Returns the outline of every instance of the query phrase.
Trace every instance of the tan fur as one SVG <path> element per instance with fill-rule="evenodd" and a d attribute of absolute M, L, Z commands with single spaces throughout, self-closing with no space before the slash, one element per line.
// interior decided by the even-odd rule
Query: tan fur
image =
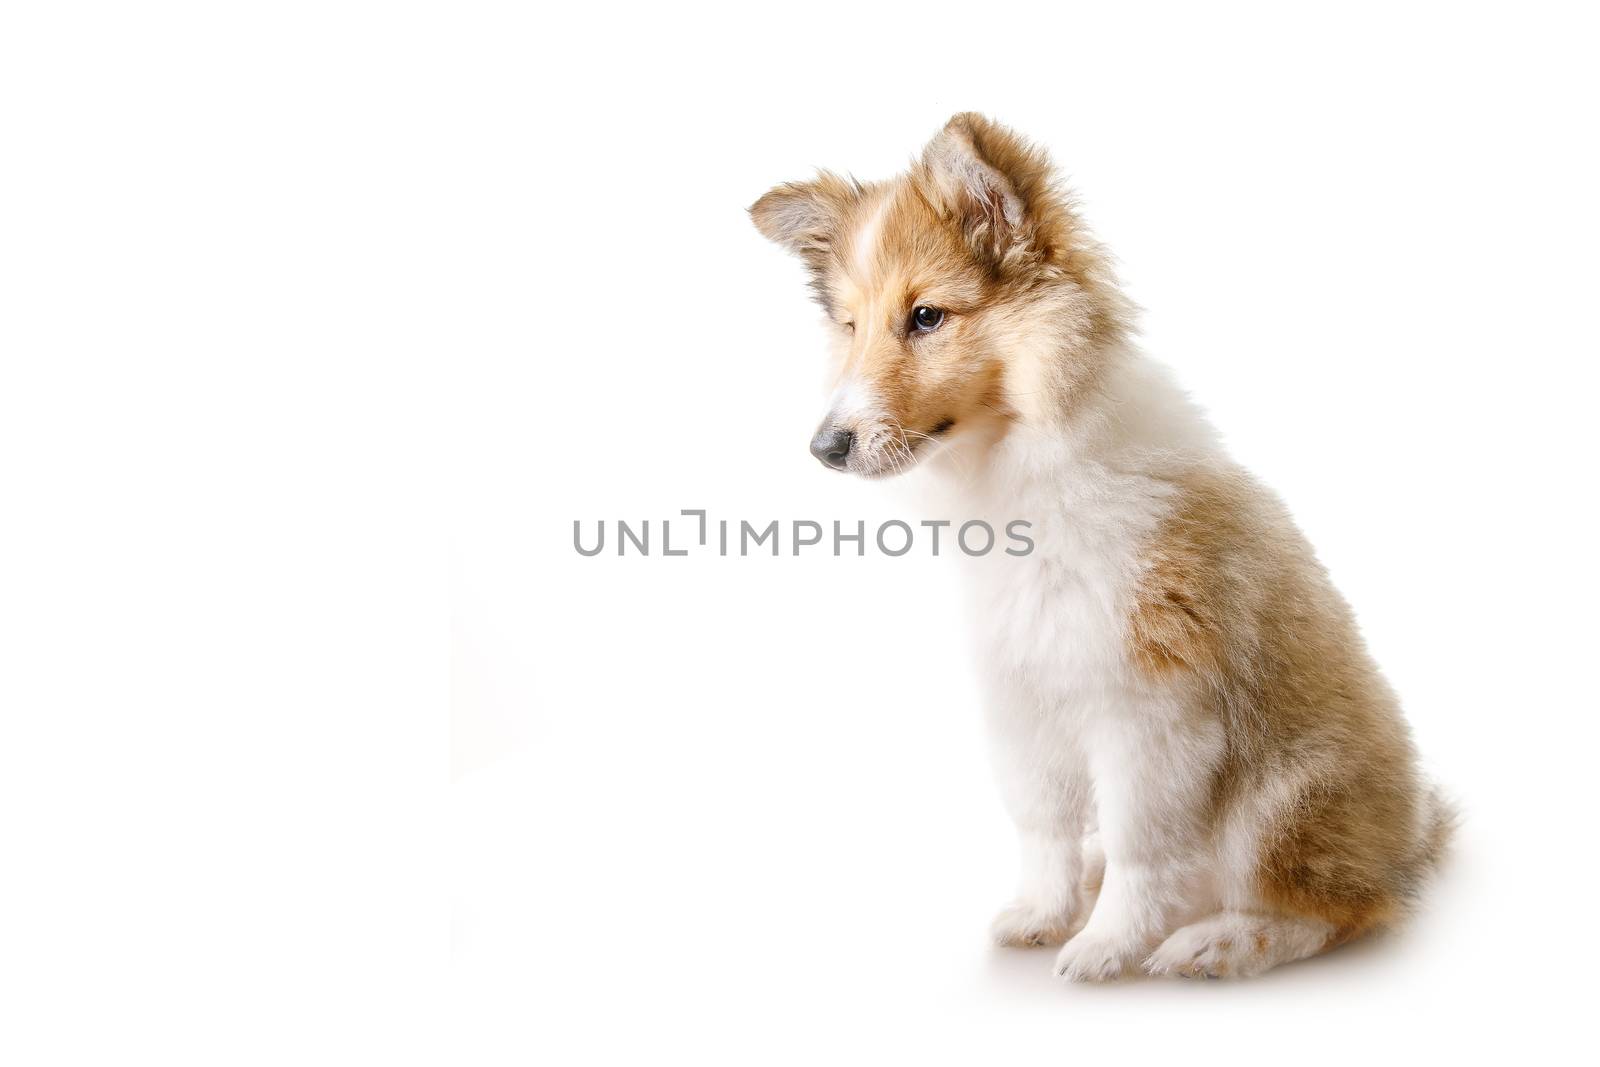
<path fill-rule="evenodd" d="M 1335 944 L 1400 915 L 1445 842 L 1449 816 L 1431 796 L 1416 772 L 1416 755 L 1394 698 L 1366 651 L 1348 608 L 1277 501 L 1239 470 L 1203 470 L 1180 479 L 1173 515 L 1144 553 L 1145 571 L 1129 633 L 1135 661 L 1147 672 L 1188 671 L 1203 679 L 1226 723 L 1229 757 L 1217 782 L 1216 817 L 1233 818 L 1271 780 L 1299 783 L 1270 820 L 1254 881 L 1262 903 L 1286 913 L 1324 920 L 1336 928 Z"/>

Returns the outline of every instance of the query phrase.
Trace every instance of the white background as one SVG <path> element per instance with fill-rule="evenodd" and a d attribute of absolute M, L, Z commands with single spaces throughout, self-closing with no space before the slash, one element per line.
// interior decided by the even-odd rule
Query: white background
<path fill-rule="evenodd" d="M 0 21 L 0 478 L 4 479 L 0 784 L 0 1040 L 10 1062 L 403 1062 L 457 1063 L 704 1062 L 1391 1062 L 1474 1053 L 1532 1056 L 1585 1040 L 1596 949 L 1593 920 L 1596 288 L 1595 34 L 1582 6 L 1151 7 L 1104 4 L 600 8 L 465 4 L 83 5 L 8 5 Z M 859 483 L 825 471 L 805 451 L 821 407 L 822 338 L 797 265 L 758 238 L 743 209 L 770 185 L 826 165 L 872 179 L 896 172 L 953 110 L 991 113 L 1049 147 L 1145 311 L 1144 340 L 1211 411 L 1238 456 L 1282 492 L 1349 599 L 1404 702 L 1429 766 L 1467 813 L 1454 859 L 1413 925 L 1247 983 L 1057 984 L 1048 953 L 990 949 L 984 928 L 1013 883 L 1011 832 L 988 783 L 951 559 L 577 556 L 572 520 L 660 520 L 692 507 L 735 521 L 922 518 L 908 486 Z"/>

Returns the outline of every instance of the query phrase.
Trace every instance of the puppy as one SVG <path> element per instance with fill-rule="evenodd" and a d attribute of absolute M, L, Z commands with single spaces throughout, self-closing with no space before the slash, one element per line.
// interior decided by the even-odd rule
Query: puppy
<path fill-rule="evenodd" d="M 1018 897 L 994 919 L 993 936 L 1004 945 L 1061 945 L 1055 973 L 1074 980 L 1109 980 L 1133 969 L 1188 976 L 1244 976 L 1321 952 L 1401 916 L 1442 852 L 1453 816 L 1422 777 L 1395 697 L 1364 648 L 1350 611 L 1277 498 L 1229 459 L 1201 413 L 1130 341 L 1132 309 L 1039 149 L 977 114 L 957 114 L 905 175 L 868 185 L 830 174 L 773 188 L 750 209 L 758 230 L 802 259 L 832 336 L 838 386 L 810 448 L 827 467 L 875 478 L 925 462 L 940 469 L 960 511 L 1000 527 L 1015 517 L 1032 521 L 1033 553 L 973 558 L 974 615 L 992 748 L 1005 801 L 1019 831 L 1022 867 Z"/>

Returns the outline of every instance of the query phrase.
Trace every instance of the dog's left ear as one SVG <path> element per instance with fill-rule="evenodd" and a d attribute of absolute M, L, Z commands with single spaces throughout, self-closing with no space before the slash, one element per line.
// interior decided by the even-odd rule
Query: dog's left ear
<path fill-rule="evenodd" d="M 960 221 L 973 249 L 998 261 L 1014 248 L 1026 242 L 1048 206 L 1050 166 L 1044 155 L 1009 129 L 971 112 L 956 114 L 923 150 L 922 168 L 936 202 Z"/>

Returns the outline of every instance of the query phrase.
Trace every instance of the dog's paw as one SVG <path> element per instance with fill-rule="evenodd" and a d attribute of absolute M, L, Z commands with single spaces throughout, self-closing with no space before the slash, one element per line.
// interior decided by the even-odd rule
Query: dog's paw
<path fill-rule="evenodd" d="M 1252 977 L 1282 963 L 1315 955 L 1336 942 L 1336 928 L 1327 922 L 1296 916 L 1269 916 L 1235 912 L 1223 912 L 1179 929 L 1168 937 L 1143 963 L 1151 974 L 1191 977 Z"/>
<path fill-rule="evenodd" d="M 1144 969 L 1151 974 L 1160 976 L 1173 975 L 1191 978 L 1216 978 L 1244 976 L 1255 972 L 1255 956 L 1263 955 L 1255 949 L 1266 946 L 1260 938 L 1252 940 L 1252 932 L 1225 921 L 1212 920 L 1200 922 L 1181 928 L 1166 939 L 1144 962 Z"/>
<path fill-rule="evenodd" d="M 1010 947 L 1033 947 L 1061 945 L 1075 933 L 1080 924 L 1074 923 L 1073 916 L 1053 910 L 1043 909 L 1019 900 L 1003 908 L 995 917 L 990 927 L 990 936 L 999 945 Z"/>
<path fill-rule="evenodd" d="M 1055 964 L 1055 974 L 1071 981 L 1109 981 L 1118 978 L 1139 955 L 1139 946 L 1106 936 L 1081 933 L 1067 942 L 1058 955 Z"/>

